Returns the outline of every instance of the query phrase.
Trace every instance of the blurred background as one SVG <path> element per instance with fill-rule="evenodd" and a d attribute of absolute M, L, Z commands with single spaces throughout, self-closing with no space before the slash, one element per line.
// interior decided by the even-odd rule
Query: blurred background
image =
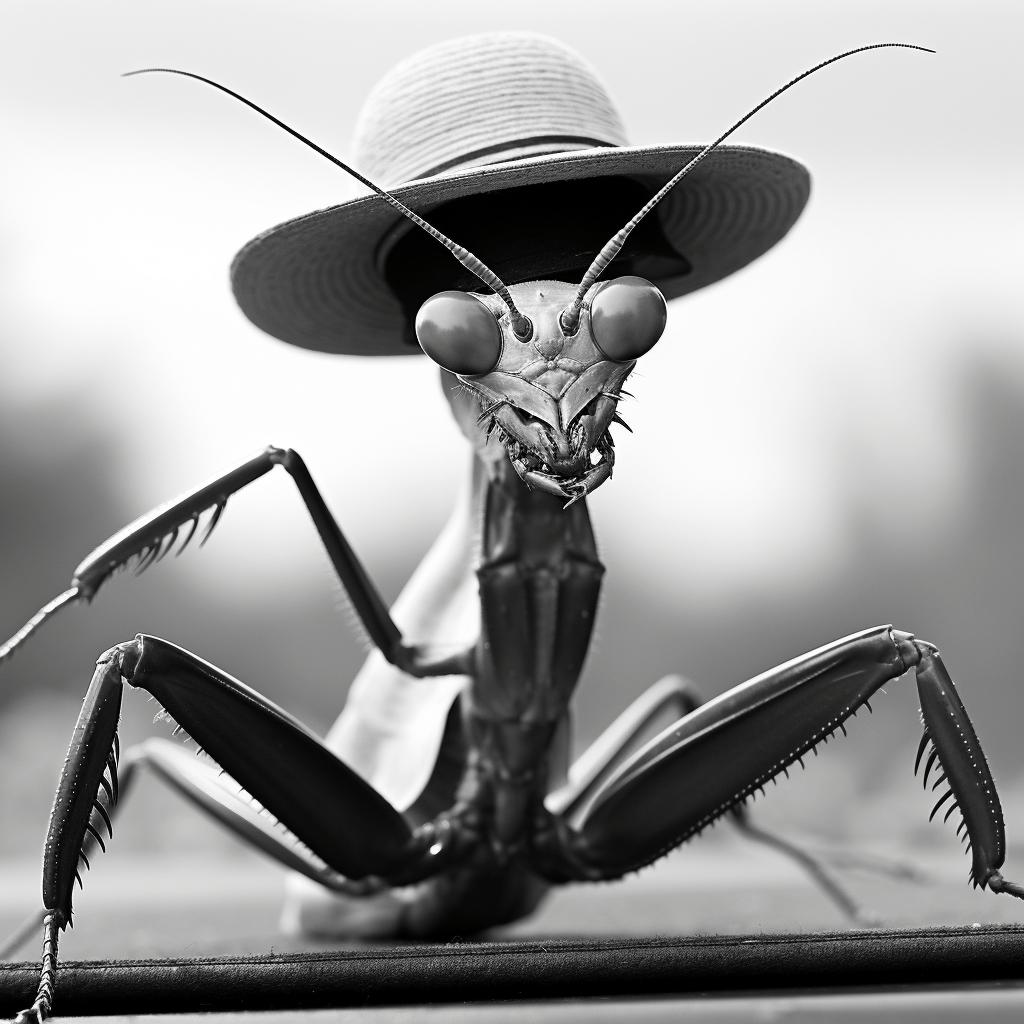
<path fill-rule="evenodd" d="M 757 116 L 734 140 L 790 153 L 811 168 L 814 193 L 801 221 L 777 248 L 739 274 L 672 305 L 666 336 L 634 373 L 615 477 L 590 502 L 607 574 L 594 650 L 578 691 L 576 729 L 581 746 L 663 672 L 683 671 L 710 696 L 776 663 L 866 626 L 888 621 L 940 645 L 974 719 L 1002 790 L 1011 843 L 1024 841 L 1024 252 L 1022 7 L 1008 2 L 654 2 L 375 2 L 4 3 L 0 21 L 0 633 L 6 637 L 66 585 L 79 559 L 126 522 L 268 443 L 299 449 L 372 575 L 392 600 L 447 516 L 468 457 L 427 360 L 339 358 L 287 347 L 250 326 L 232 302 L 226 271 L 237 248 L 273 223 L 359 195 L 361 187 L 241 105 L 198 84 L 166 76 L 121 80 L 121 72 L 156 65 L 191 70 L 230 85 L 345 159 L 359 105 L 380 75 L 412 51 L 458 34 L 495 29 L 541 30 L 577 48 L 605 80 L 635 144 L 708 141 L 788 78 L 834 53 L 878 40 L 920 43 L 939 51 L 864 53 L 819 73 Z M 325 732 L 364 656 L 300 500 L 282 473 L 237 494 L 207 547 L 107 585 L 91 607 L 67 610 L 0 673 L 0 855 L 35 857 L 72 727 L 97 654 L 143 630 L 195 650 Z M 955 848 L 951 828 L 925 824 L 930 804 L 910 776 L 919 730 L 913 681 L 901 681 L 806 771 L 755 805 L 762 822 L 846 845 Z M 234 850 L 233 842 L 149 781 L 123 817 L 119 850 Z M 122 742 L 168 728 L 149 724 L 155 707 L 129 694 Z"/>

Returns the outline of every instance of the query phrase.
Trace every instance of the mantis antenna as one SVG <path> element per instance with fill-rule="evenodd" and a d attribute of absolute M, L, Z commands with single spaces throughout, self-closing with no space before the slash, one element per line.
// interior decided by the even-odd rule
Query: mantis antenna
<path fill-rule="evenodd" d="M 931 53 L 937 51 L 913 44 L 897 43 L 880 43 L 863 46 L 832 57 L 805 71 L 778 89 L 748 112 L 712 143 L 705 147 L 656 193 L 632 219 L 606 243 L 582 279 L 573 302 L 561 315 L 560 322 L 563 329 L 568 335 L 575 333 L 579 322 L 580 311 L 587 292 L 619 252 L 631 233 L 645 216 L 660 202 L 677 183 L 750 118 L 783 93 L 805 78 L 819 70 L 846 57 L 869 50 L 884 48 L 909 48 Z"/>
<path fill-rule="evenodd" d="M 124 73 L 122 78 L 147 73 L 169 73 L 191 78 L 205 83 L 233 97 L 257 112 L 342 169 L 378 194 L 395 209 L 446 247 L 462 265 L 496 293 L 509 309 L 514 332 L 521 340 L 529 340 L 534 329 L 531 320 L 517 308 L 504 282 L 480 260 L 473 254 L 443 234 L 394 197 L 348 165 L 264 109 L 233 90 L 212 80 L 191 72 L 166 68 L 150 68 Z"/>

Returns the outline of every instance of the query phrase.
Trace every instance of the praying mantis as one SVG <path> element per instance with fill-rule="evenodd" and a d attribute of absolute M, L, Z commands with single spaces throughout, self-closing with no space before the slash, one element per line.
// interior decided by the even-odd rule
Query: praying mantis
<path fill-rule="evenodd" d="M 832 57 L 778 89 L 672 175 L 600 249 L 578 281 L 527 279 L 507 283 L 478 257 L 388 192 L 231 89 L 182 71 L 242 101 L 357 178 L 472 275 L 472 287 L 441 289 L 420 302 L 411 323 L 420 349 L 438 365 L 450 410 L 473 450 L 470 491 L 393 612 L 388 609 L 296 451 L 271 446 L 129 525 L 104 542 L 77 567 L 70 588 L 40 611 L 0 651 L 1 663 L 64 605 L 92 599 L 114 572 L 133 561 L 141 571 L 191 541 L 205 512 L 209 537 L 231 496 L 279 467 L 292 479 L 373 651 L 327 744 L 253 689 L 179 646 L 145 633 L 101 655 L 79 717 L 54 803 L 44 854 L 42 971 L 37 999 L 18 1019 L 41 1021 L 50 1013 L 56 981 L 58 936 L 71 920 L 73 883 L 112 825 L 116 804 L 143 764 L 233 831 L 347 906 L 371 907 L 372 934 L 427 938 L 473 933 L 530 914 L 551 885 L 612 879 L 648 865 L 726 814 L 754 833 L 742 808 L 745 800 L 837 731 L 882 685 L 914 669 L 925 727 L 916 765 L 949 785 L 932 812 L 960 813 L 976 886 L 1024 898 L 1024 889 L 1001 876 L 1005 844 L 999 799 L 979 741 L 936 647 L 888 624 L 863 630 L 778 666 L 706 702 L 686 680 L 668 676 L 645 693 L 568 769 L 567 713 L 591 642 L 603 573 L 585 499 L 611 479 L 616 461 L 612 429 L 630 372 L 660 340 L 668 319 L 665 295 L 637 273 L 605 277 L 645 218 L 751 116 L 793 85 L 827 65 L 875 45 Z M 166 740 L 149 740 L 121 756 L 117 731 L 124 686 L 145 689 L 207 756 L 199 759 Z M 393 715 L 390 738 L 377 723 L 382 713 Z M 651 725 L 667 715 L 672 722 L 648 739 Z M 413 768 L 385 763 L 404 751 Z M 452 650 L 451 636 L 472 635 Z"/>

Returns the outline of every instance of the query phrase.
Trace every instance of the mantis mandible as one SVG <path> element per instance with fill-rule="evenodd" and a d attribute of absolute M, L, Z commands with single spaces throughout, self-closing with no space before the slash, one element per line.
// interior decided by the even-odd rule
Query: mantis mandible
<path fill-rule="evenodd" d="M 860 631 L 765 672 L 705 703 L 687 681 L 668 676 L 633 703 L 568 771 L 568 708 L 589 648 L 603 575 L 585 498 L 611 478 L 616 458 L 611 434 L 626 379 L 666 328 L 666 298 L 657 285 L 632 272 L 605 278 L 650 213 L 754 113 L 810 74 L 856 52 L 908 44 L 875 44 L 833 57 L 786 83 L 668 177 L 590 260 L 578 281 L 523 276 L 507 284 L 494 270 L 396 197 L 239 94 L 206 78 L 181 71 L 241 100 L 356 178 L 425 236 L 449 252 L 473 281 L 427 295 L 408 316 L 419 347 L 437 364 L 452 413 L 474 450 L 470 493 L 400 600 L 406 631 L 399 627 L 337 524 L 299 454 L 272 446 L 124 528 L 92 552 L 76 569 L 71 585 L 0 649 L 0 663 L 65 604 L 91 600 L 113 573 L 134 560 L 141 571 L 193 538 L 202 515 L 212 509 L 205 536 L 215 527 L 229 497 L 279 466 L 292 478 L 374 651 L 327 743 L 248 686 L 168 641 L 143 633 L 100 656 L 75 730 L 52 812 L 44 854 L 42 971 L 37 999 L 18 1019 L 40 1021 L 50 1013 L 56 981 L 58 936 L 71 920 L 73 884 L 110 827 L 116 804 L 137 768 L 144 764 L 233 831 L 322 889 L 372 909 L 372 934 L 423 937 L 470 934 L 529 914 L 552 884 L 617 878 L 654 861 L 726 814 L 756 836 L 742 809 L 745 800 L 835 732 L 885 683 L 915 669 L 925 728 L 916 763 L 948 786 L 932 813 L 959 811 L 975 886 L 1024 898 L 1024 889 L 1001 876 L 1005 845 L 999 800 L 981 746 L 936 647 L 888 624 Z M 167 740 L 149 740 L 120 757 L 118 727 L 123 686 L 145 689 L 207 756 L 198 759 Z M 846 910 L 849 900 L 819 871 L 818 879 Z M 391 700 L 392 734 L 373 723 Z M 473 638 L 453 648 L 450 638 L 469 622 Z M 673 722 L 648 740 L 651 724 L 668 714 Z"/>

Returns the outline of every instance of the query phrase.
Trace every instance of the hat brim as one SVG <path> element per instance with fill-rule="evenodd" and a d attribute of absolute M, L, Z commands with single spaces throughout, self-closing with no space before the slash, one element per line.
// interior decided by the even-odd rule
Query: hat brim
<path fill-rule="evenodd" d="M 380 196 L 373 194 L 288 221 L 254 238 L 237 255 L 231 267 L 232 290 L 243 312 L 258 328 L 287 343 L 330 353 L 379 356 L 417 354 L 420 350 L 409 346 L 405 311 L 384 278 L 376 253 L 381 241 L 401 218 Z M 651 213 L 659 219 L 664 235 L 693 268 L 685 275 L 654 281 L 669 300 L 714 283 L 750 263 L 782 239 L 798 218 L 810 195 L 810 174 L 799 162 L 780 154 L 751 147 L 721 146 L 684 178 Z M 428 220 L 430 210 L 461 197 L 542 183 L 629 176 L 657 190 L 702 149 L 694 146 L 589 149 L 481 166 L 419 180 L 393 189 L 391 194 Z"/>

